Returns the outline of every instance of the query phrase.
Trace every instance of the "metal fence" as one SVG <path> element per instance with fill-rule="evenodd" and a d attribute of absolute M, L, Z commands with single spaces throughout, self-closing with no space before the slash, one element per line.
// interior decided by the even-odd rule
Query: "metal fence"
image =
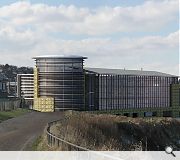
<path fill-rule="evenodd" d="M 83 156 L 88 160 L 100 159 L 105 160 L 125 160 L 111 154 L 111 151 L 108 155 L 108 152 L 101 152 L 93 151 L 88 149 L 74 144 L 67 141 L 56 136 L 50 132 L 50 128 L 51 126 L 56 124 L 60 122 L 62 120 L 58 120 L 48 123 L 48 125 L 46 131 L 48 143 L 48 146 L 53 147 L 58 147 L 62 149 L 60 150 L 72 151 L 90 151 L 88 152 L 83 152 L 86 154 L 82 154 L 82 152 L 79 154 L 78 154 L 80 152 L 76 152 L 77 154 L 73 155 L 75 156 L 74 159 L 78 159 L 76 160 L 82 159 Z"/>
<path fill-rule="evenodd" d="M 46 132 L 47 136 L 48 144 L 50 147 L 61 147 L 62 150 L 73 151 L 90 151 L 89 149 L 76 145 L 67 141 L 56 136 L 52 133 L 50 131 L 50 127 L 53 125 L 57 124 L 57 123 L 61 121 L 59 120 L 55 121 L 53 121 L 49 123 L 48 124 Z"/>

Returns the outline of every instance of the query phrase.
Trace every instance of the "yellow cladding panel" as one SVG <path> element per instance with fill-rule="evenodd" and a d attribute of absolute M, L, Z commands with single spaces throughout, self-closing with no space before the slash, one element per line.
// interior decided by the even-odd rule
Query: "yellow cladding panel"
<path fill-rule="evenodd" d="M 41 112 L 54 112 L 54 98 L 35 98 L 34 101 L 34 105 L 33 109 Z"/>
<path fill-rule="evenodd" d="M 54 98 L 49 97 L 43 98 L 45 97 L 41 98 L 43 97 L 38 97 L 38 70 L 36 66 L 34 69 L 34 104 L 33 109 L 41 112 L 54 112 Z"/>
<path fill-rule="evenodd" d="M 34 98 L 38 98 L 38 70 L 36 66 L 34 69 Z"/>

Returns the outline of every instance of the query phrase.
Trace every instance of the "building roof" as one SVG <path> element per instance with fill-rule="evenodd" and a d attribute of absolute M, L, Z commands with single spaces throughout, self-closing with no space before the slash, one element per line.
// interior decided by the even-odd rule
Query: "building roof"
<path fill-rule="evenodd" d="M 81 59 L 87 59 L 87 57 L 80 56 L 76 55 L 39 55 L 41 56 L 37 56 L 33 57 L 33 59 L 37 59 L 48 58 L 59 58 L 70 59 L 74 58 Z"/>
<path fill-rule="evenodd" d="M 118 69 L 114 69 L 98 68 L 85 68 L 85 71 L 86 69 L 89 73 L 90 72 L 101 74 L 105 74 L 118 75 L 132 75 L 147 76 L 155 76 L 170 77 L 179 77 L 174 75 L 173 75 L 160 72 L 154 71 L 148 71 L 138 70 L 134 70 Z"/>

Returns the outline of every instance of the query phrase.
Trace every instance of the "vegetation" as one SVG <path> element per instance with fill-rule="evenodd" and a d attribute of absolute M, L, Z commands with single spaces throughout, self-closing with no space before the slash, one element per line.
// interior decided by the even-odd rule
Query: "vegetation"
<path fill-rule="evenodd" d="M 91 150 L 134 150 L 148 150 L 152 151 L 163 150 L 168 145 L 173 146 L 175 150 L 180 150 L 180 122 L 174 119 L 170 118 L 145 118 L 147 119 L 139 118 L 133 118 L 121 116 L 109 115 L 104 114 L 102 115 L 92 114 L 81 112 L 73 112 L 72 114 L 68 114 L 67 118 L 55 125 L 51 127 L 51 132 L 57 136 L 65 140 L 80 146 L 87 148 Z M 60 150 L 69 150 L 65 146 L 61 146 Z"/>
<path fill-rule="evenodd" d="M 23 115 L 28 112 L 29 112 L 31 111 L 27 109 L 23 109 L 19 108 L 18 109 L 10 111 L 4 111 L 0 112 L 0 122 L 4 121 L 8 119 L 17 117 Z"/>
<path fill-rule="evenodd" d="M 38 148 L 39 144 L 43 141 L 43 137 L 41 136 L 40 136 L 33 142 L 32 147 L 32 151 L 34 151 L 38 150 Z"/>
<path fill-rule="evenodd" d="M 33 143 L 31 147 L 31 150 L 34 151 L 52 151 L 59 150 L 55 147 L 49 147 L 48 145 L 46 133 L 44 131 L 44 134 L 38 137 Z"/>
<path fill-rule="evenodd" d="M 26 74 L 30 73 L 29 74 L 33 73 L 33 68 L 29 67 L 19 67 L 7 64 L 3 65 L 0 65 L 0 69 L 8 79 L 8 80 L 12 82 L 16 81 L 16 78 L 17 74 Z"/>

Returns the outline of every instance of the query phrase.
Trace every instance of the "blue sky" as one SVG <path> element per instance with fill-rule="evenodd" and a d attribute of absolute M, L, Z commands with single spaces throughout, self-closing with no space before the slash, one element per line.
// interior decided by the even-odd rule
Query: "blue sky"
<path fill-rule="evenodd" d="M 73 4 L 79 7 L 86 7 L 95 8 L 101 6 L 113 6 L 111 7 L 118 6 L 132 6 L 140 4 L 138 3 L 142 3 L 145 1 L 143 0 L 29 0 L 29 2 L 34 3 L 45 3 L 49 5 L 58 5 L 62 4 L 67 5 L 71 5 Z M 5 5 L 17 2 L 16 0 L 8 0 L 4 1 L 4 0 L 0 2 L 0 6 Z"/>
<path fill-rule="evenodd" d="M 23 1 L 7 0 L 5 1 L 0 1 L 0 50 L 0 64 L 8 63 L 21 66 L 33 66 L 34 64 L 31 58 L 36 55 L 49 54 L 74 54 L 83 55 L 89 57 L 85 64 L 86 66 L 91 67 L 121 68 L 134 69 L 155 70 L 178 75 L 179 69 L 179 15 L 178 0 L 90 0 L 39 0 Z"/>

